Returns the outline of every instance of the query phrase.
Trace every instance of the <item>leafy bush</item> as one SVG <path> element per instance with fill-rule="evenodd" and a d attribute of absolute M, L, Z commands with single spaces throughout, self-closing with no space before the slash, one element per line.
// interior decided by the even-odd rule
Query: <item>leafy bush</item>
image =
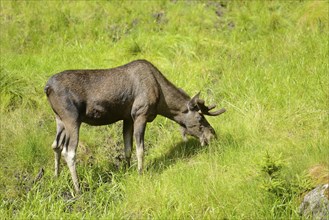
<path fill-rule="evenodd" d="M 262 174 L 261 184 L 261 188 L 267 192 L 269 197 L 273 203 L 273 206 L 271 210 L 271 214 L 273 218 L 281 218 L 285 216 L 292 216 L 297 213 L 295 203 L 299 201 L 299 196 L 308 190 L 312 187 L 311 179 L 305 174 L 301 176 L 297 174 L 291 177 L 287 176 L 283 172 L 285 168 L 284 162 L 281 155 L 275 157 L 271 156 L 267 151 L 264 157 L 260 166 Z"/>

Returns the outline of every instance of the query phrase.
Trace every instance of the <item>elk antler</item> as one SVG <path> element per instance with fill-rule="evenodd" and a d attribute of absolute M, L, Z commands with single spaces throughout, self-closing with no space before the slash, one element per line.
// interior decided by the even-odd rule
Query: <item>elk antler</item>
<path fill-rule="evenodd" d="M 201 99 L 197 99 L 197 104 L 202 113 L 206 115 L 212 116 L 216 116 L 221 114 L 225 112 L 226 110 L 227 109 L 223 108 L 219 110 L 212 112 L 208 112 L 211 110 L 215 108 L 216 106 L 217 105 L 212 105 L 208 107 L 208 106 L 205 105 L 205 101 Z"/>

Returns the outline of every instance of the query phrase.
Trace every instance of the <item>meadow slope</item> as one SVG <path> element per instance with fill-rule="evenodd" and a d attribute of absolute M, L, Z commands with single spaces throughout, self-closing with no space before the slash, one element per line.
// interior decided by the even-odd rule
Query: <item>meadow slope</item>
<path fill-rule="evenodd" d="M 168 1 L 0 1 L 0 48 L 1 52 L 0 83 L 0 217 L 6 219 L 241 219 L 299 219 L 298 208 L 303 194 L 320 183 L 328 181 L 329 135 L 329 86 L 328 61 L 329 1 Z M 142 176 L 137 175 L 135 155 L 132 167 L 127 171 L 122 170 L 123 144 L 120 122 L 110 126 L 94 127 L 83 125 L 80 132 L 80 145 L 77 153 L 79 177 L 84 190 L 80 197 L 74 198 L 73 185 L 66 165 L 62 164 L 61 176 L 56 180 L 53 176 L 53 155 L 51 144 L 55 136 L 54 115 L 43 92 L 43 87 L 50 76 L 65 69 L 82 69 L 109 68 L 124 64 L 135 59 L 147 59 L 160 69 L 167 78 L 192 96 L 200 91 L 207 103 L 214 103 L 228 110 L 223 116 L 208 118 L 218 134 L 218 139 L 205 148 L 191 137 L 186 144 L 182 141 L 178 125 L 167 119 L 159 116 L 153 123 L 148 124 L 146 135 L 146 173 Z M 45 175 L 38 181 L 33 181 L 42 167 Z"/>

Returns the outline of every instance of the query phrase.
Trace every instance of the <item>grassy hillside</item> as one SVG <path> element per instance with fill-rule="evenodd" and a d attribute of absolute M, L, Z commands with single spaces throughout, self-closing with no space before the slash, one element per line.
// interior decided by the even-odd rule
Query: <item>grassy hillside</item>
<path fill-rule="evenodd" d="M 328 1 L 164 1 L 0 1 L 0 41 L 1 57 L 0 80 L 0 111 L 1 117 L 0 144 L 0 218 L 73 219 L 288 219 L 297 219 L 299 203 L 304 193 L 320 182 L 328 181 L 329 135 L 329 91 L 328 58 L 329 6 Z M 57 180 L 53 176 L 53 155 L 51 144 L 55 136 L 55 126 L 54 115 L 43 92 L 43 87 L 50 76 L 65 69 L 98 68 L 109 68 L 124 64 L 135 59 L 147 59 L 160 69 L 166 77 L 193 96 L 199 91 L 208 104 L 214 103 L 228 110 L 223 116 L 208 118 L 220 137 L 206 147 L 201 147 L 197 141 L 191 138 L 187 143 L 182 142 L 178 125 L 160 116 L 146 128 L 146 172 L 142 177 L 137 174 L 135 156 L 132 168 L 126 172 L 122 170 L 123 146 L 121 123 L 102 127 L 82 126 L 78 151 L 78 171 L 84 194 L 77 198 L 73 197 L 73 186 L 66 164 L 62 164 L 61 176 Z M 38 181 L 33 181 L 42 167 L 45 175 Z"/>

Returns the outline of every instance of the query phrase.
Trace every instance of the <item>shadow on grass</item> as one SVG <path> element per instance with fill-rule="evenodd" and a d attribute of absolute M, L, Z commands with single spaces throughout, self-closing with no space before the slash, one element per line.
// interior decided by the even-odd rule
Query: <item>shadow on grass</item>
<path fill-rule="evenodd" d="M 224 155 L 226 151 L 231 150 L 235 150 L 239 151 L 239 148 L 244 144 L 244 139 L 238 139 L 229 133 L 224 133 L 219 136 L 217 141 L 214 142 L 207 146 L 201 146 L 200 142 L 196 139 L 190 139 L 186 142 L 180 142 L 175 145 L 163 155 L 160 157 L 156 158 L 146 166 L 148 171 L 161 173 L 166 169 L 180 160 L 188 159 L 193 157 L 201 152 L 217 153 L 219 155 Z"/>
<path fill-rule="evenodd" d="M 149 171 L 153 171 L 161 173 L 162 172 L 169 167 L 177 162 L 177 161 L 190 158 L 197 154 L 208 146 L 202 147 L 198 140 L 194 139 L 190 139 L 186 142 L 180 142 L 178 143 L 162 156 L 158 158 L 155 158 L 149 165 L 148 163 L 147 170 Z"/>
<path fill-rule="evenodd" d="M 146 159 L 146 161 L 149 161 L 146 167 L 146 172 L 162 173 L 162 172 L 178 162 L 178 161 L 192 158 L 202 152 L 209 152 L 213 153 L 216 152 L 220 155 L 225 153 L 228 149 L 232 149 L 239 150 L 244 141 L 243 139 L 238 139 L 230 133 L 224 133 L 218 137 L 218 140 L 207 146 L 201 146 L 200 142 L 196 139 L 190 138 L 187 142 L 182 141 L 175 144 L 166 152 L 160 156 L 153 159 Z M 90 167 L 86 168 L 90 176 L 91 181 L 87 183 L 86 179 L 82 185 L 87 192 L 91 189 L 96 188 L 103 183 L 111 183 L 113 180 L 113 174 L 117 177 L 123 175 L 127 172 L 137 172 L 137 161 L 132 161 L 132 165 L 130 168 L 126 169 L 124 161 L 124 157 L 123 150 L 121 150 L 120 153 L 110 156 L 108 161 L 106 163 L 98 164 L 94 160 L 89 160 L 84 165 Z"/>

